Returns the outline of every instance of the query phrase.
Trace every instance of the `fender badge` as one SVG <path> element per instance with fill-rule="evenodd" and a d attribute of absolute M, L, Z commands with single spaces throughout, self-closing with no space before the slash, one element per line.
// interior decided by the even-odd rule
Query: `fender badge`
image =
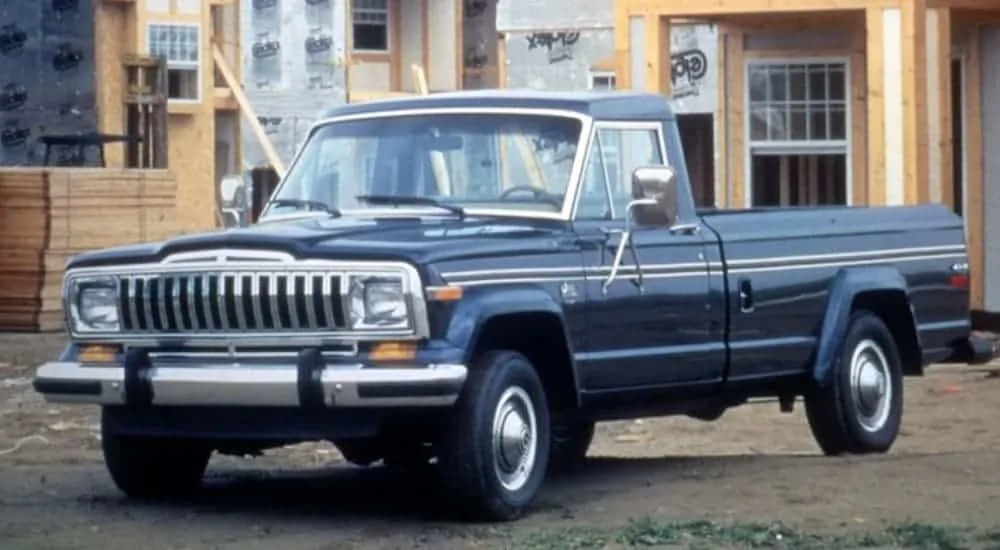
<path fill-rule="evenodd" d="M 568 282 L 563 282 L 560 287 L 560 293 L 563 301 L 567 303 L 575 303 L 578 297 L 578 293 L 576 285 L 572 284 Z"/>

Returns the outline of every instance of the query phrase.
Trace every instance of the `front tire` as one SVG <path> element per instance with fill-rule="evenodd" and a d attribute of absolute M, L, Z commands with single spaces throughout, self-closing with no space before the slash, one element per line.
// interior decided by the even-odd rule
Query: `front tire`
<path fill-rule="evenodd" d="M 825 387 L 813 387 L 805 396 L 806 415 L 815 439 L 826 455 L 883 453 L 890 449 L 899 433 L 903 408 L 903 380 L 900 356 L 893 336 L 882 320 L 871 312 L 861 311 L 853 314 L 844 341 L 842 350 L 833 367 L 832 380 Z"/>
<path fill-rule="evenodd" d="M 521 517 L 537 495 L 545 476 L 550 450 L 550 421 L 545 392 L 537 373 L 526 357 L 513 351 L 488 351 L 476 361 L 454 410 L 442 444 L 440 460 L 447 487 L 458 509 L 472 519 L 495 521 L 509 521 Z"/>
<path fill-rule="evenodd" d="M 102 449 L 106 467 L 115 485 L 129 497 L 144 499 L 171 499 L 189 496 L 198 490 L 213 449 L 203 442 L 153 437 L 128 436 L 112 433 L 107 427 L 107 422 L 102 420 Z"/>

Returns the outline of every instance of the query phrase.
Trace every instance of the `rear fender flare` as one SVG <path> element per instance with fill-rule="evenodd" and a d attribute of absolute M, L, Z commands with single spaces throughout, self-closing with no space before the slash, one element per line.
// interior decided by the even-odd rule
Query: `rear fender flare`
<path fill-rule="evenodd" d="M 872 291 L 898 293 L 909 303 L 907 281 L 896 268 L 887 266 L 848 268 L 840 270 L 832 282 L 820 330 L 812 371 L 813 381 L 822 386 L 831 382 L 834 364 L 842 349 L 843 340 L 847 331 L 855 299 L 860 294 Z M 919 339 L 911 309 L 908 313 L 909 322 L 913 324 L 912 329 Z"/>

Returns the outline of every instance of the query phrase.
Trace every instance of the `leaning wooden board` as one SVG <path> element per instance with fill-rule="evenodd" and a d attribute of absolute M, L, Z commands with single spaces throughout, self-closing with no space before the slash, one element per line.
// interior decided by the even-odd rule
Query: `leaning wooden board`
<path fill-rule="evenodd" d="M 176 185 L 173 177 L 167 170 L 135 170 L 79 168 L 25 168 L 21 169 L 0 169 L 0 330 L 37 331 L 57 331 L 63 329 L 61 296 L 61 282 L 66 261 L 77 253 L 100 248 L 165 239 L 177 233 L 175 206 Z"/>

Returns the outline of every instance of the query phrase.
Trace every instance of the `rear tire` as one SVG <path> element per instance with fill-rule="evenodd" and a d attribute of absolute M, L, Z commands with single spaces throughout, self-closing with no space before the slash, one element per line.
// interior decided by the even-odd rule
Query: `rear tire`
<path fill-rule="evenodd" d="M 815 439 L 826 455 L 883 453 L 890 449 L 899 432 L 903 409 L 903 380 L 900 356 L 893 336 L 882 320 L 870 311 L 859 311 L 852 315 L 840 354 L 833 366 L 830 383 L 823 387 L 815 386 L 805 396 L 806 415 Z"/>
<path fill-rule="evenodd" d="M 170 499 L 187 497 L 198 491 L 213 449 L 206 442 L 169 438 L 126 436 L 112 433 L 107 427 L 106 422 L 102 421 L 102 448 L 106 467 L 115 485 L 129 497 L 144 499 Z"/>
<path fill-rule="evenodd" d="M 537 373 L 526 357 L 514 351 L 488 351 L 475 362 L 450 419 L 441 447 L 439 459 L 448 493 L 460 513 L 471 519 L 491 521 L 509 521 L 521 517 L 537 495 L 545 477 L 550 449 L 550 421 L 545 392 Z"/>

